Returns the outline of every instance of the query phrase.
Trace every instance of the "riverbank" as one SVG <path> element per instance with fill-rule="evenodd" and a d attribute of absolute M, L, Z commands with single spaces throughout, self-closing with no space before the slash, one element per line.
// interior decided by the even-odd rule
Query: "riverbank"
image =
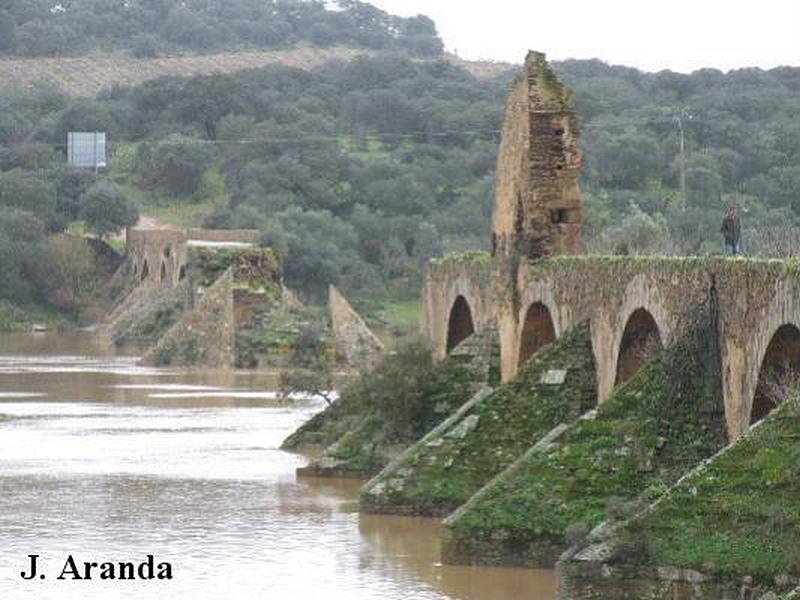
<path fill-rule="evenodd" d="M 42 329 L 58 331 L 68 331 L 79 327 L 79 323 L 51 307 L 34 304 L 18 304 L 3 300 L 0 303 L 0 333 L 21 332 L 31 332 L 37 329 Z"/>

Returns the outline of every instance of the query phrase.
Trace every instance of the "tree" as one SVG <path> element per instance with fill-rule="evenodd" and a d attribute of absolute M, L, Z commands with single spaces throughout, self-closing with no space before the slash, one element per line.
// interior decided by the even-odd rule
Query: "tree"
<path fill-rule="evenodd" d="M 420 15 L 418 16 L 409 18 L 404 21 L 401 31 L 401 43 L 410 51 L 416 55 L 428 58 L 436 57 L 441 55 L 444 49 L 443 44 L 437 33 L 435 23 L 428 17 Z"/>
<path fill-rule="evenodd" d="M 17 41 L 16 28 L 16 24 L 12 14 L 5 10 L 0 10 L 0 53 L 8 53 L 13 52 L 16 48 Z"/>
<path fill-rule="evenodd" d="M 46 290 L 48 281 L 42 276 L 45 264 L 43 257 L 46 244 L 45 229 L 43 223 L 32 214 L 16 208 L 0 206 L 0 298 L 15 300 L 25 300 Z"/>
<path fill-rule="evenodd" d="M 88 190 L 82 197 L 80 216 L 85 221 L 88 228 L 102 238 L 111 233 L 115 233 L 128 226 L 134 225 L 139 220 L 139 212 L 135 205 L 126 198 L 118 186 L 102 181 Z"/>
<path fill-rule="evenodd" d="M 319 328 L 313 323 L 301 329 L 295 341 L 289 365 L 291 369 L 280 374 L 280 391 L 283 398 L 288 398 L 296 394 L 306 394 L 323 398 L 330 407 L 336 396 L 334 391 L 336 387 L 334 368 L 334 362 L 327 354 L 328 347 L 321 335 Z"/>
<path fill-rule="evenodd" d="M 131 38 L 131 53 L 134 57 L 142 59 L 157 57 L 161 49 L 161 43 L 157 37 L 150 33 L 141 33 Z"/>
<path fill-rule="evenodd" d="M 271 217 L 264 229 L 263 243 L 275 247 L 284 249 L 284 273 L 289 286 L 298 289 L 315 298 L 322 298 L 330 284 L 349 288 L 367 286 L 367 280 L 372 279 L 372 285 L 380 284 L 380 277 L 364 263 L 358 253 L 358 241 L 356 233 L 352 225 L 326 211 L 304 211 L 298 208 L 290 208 Z"/>
<path fill-rule="evenodd" d="M 703 166 L 696 166 L 689 169 L 687 176 L 688 199 L 690 206 L 707 208 L 708 209 L 717 209 L 721 207 L 721 201 L 723 185 L 721 175 L 711 168 Z"/>
<path fill-rule="evenodd" d="M 53 177 L 55 181 L 57 200 L 56 211 L 68 221 L 78 220 L 81 207 L 81 201 L 83 196 L 95 182 L 95 173 L 90 169 L 74 167 L 62 164 L 59 168 L 54 170 Z"/>
<path fill-rule="evenodd" d="M 647 134 L 630 132 L 616 133 L 605 132 L 599 136 L 591 159 L 597 170 L 599 180 L 604 185 L 615 187 L 632 189 L 642 186 L 648 178 L 660 177 L 663 160 L 659 147 L 655 139 Z"/>
<path fill-rule="evenodd" d="M 148 188 L 162 191 L 173 196 L 192 195 L 198 192 L 203 176 L 213 163 L 214 157 L 213 150 L 206 144 L 199 140 L 175 134 L 157 142 L 146 142 L 138 146 L 136 160 L 136 170 L 141 183 Z"/>
<path fill-rule="evenodd" d="M 63 227 L 64 223 L 56 212 L 56 190 L 52 184 L 30 171 L 15 168 L 0 175 L 0 205 L 19 209 L 33 214 L 42 220 L 50 231 L 56 231 Z"/>

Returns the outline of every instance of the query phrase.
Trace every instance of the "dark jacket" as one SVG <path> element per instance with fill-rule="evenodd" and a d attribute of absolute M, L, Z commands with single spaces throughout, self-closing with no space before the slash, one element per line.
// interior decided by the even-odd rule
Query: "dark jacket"
<path fill-rule="evenodd" d="M 727 244 L 734 244 L 739 242 L 741 230 L 740 220 L 738 216 L 727 216 L 723 219 L 721 231 Z"/>

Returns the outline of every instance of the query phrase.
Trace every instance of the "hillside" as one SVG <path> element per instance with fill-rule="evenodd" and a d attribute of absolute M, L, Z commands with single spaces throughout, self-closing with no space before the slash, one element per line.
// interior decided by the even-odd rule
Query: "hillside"
<path fill-rule="evenodd" d="M 339 46 L 364 48 L 377 51 L 402 51 L 420 57 L 436 57 L 442 54 L 443 44 L 431 19 L 422 15 L 406 18 L 389 14 L 370 4 L 359 0 L 163 0 L 127 0 L 123 2 L 88 0 L 72 0 L 55 3 L 51 0 L 25 0 L 25 2 L 0 2 L 0 57 L 47 57 L 80 56 L 95 52 L 124 52 L 141 59 L 187 52 L 205 54 L 235 50 L 280 50 L 305 45 L 323 48 Z"/>
<path fill-rule="evenodd" d="M 39 82 L 52 83 L 69 96 L 92 97 L 117 85 L 132 86 L 165 76 L 179 76 L 184 77 L 234 72 L 273 65 L 310 70 L 330 61 L 350 61 L 357 57 L 374 55 L 374 51 L 361 48 L 334 47 L 330 48 L 300 47 L 286 50 L 256 50 L 198 55 L 179 55 L 139 59 L 122 52 L 110 53 L 96 53 L 74 57 L 42 58 L 0 58 L 0 80 L 3 84 L 30 87 Z M 481 79 L 494 77 L 512 68 L 511 64 L 482 61 L 478 62 L 467 61 L 448 54 L 446 59 Z"/>
<path fill-rule="evenodd" d="M 450 60 L 425 60 L 397 53 L 337 50 L 350 59 L 301 70 L 278 63 L 239 71 L 235 60 L 217 62 L 237 72 L 155 79 L 88 98 L 67 97 L 49 88 L 0 86 L 0 207 L 9 208 L 7 245 L 0 234 L 0 253 L 9 252 L 0 274 L 18 281 L 4 286 L 9 298 L 37 290 L 30 268 L 12 270 L 17 222 L 32 215 L 30 239 L 39 239 L 39 230 L 59 231 L 85 214 L 85 195 L 94 175 L 64 168 L 66 131 L 107 131 L 112 141 L 112 168 L 104 174 L 146 213 L 180 225 L 257 228 L 286 258 L 285 274 L 291 285 L 309 297 L 323 297 L 329 282 L 340 286 L 359 302 L 372 295 L 414 299 L 427 261 L 442 254 L 486 248 L 491 214 L 495 163 L 504 103 L 513 73 L 498 65 L 480 65 L 473 70 L 482 75 L 497 67 L 504 75 L 482 79 Z M 596 252 L 705 254 L 720 252 L 719 225 L 725 204 L 736 202 L 743 208 L 746 252 L 770 255 L 797 254 L 800 176 L 800 69 L 744 69 L 726 74 L 708 69 L 687 76 L 668 72 L 651 74 L 594 60 L 554 63 L 554 70 L 575 89 L 583 133 L 584 236 L 589 249 Z M 685 107 L 687 197 L 684 204 L 680 188 L 679 107 Z M 296 51 L 311 61 L 330 56 L 326 50 Z M 191 61 L 215 61 L 211 55 Z"/>
<path fill-rule="evenodd" d="M 139 212 L 176 225 L 256 229 L 284 256 L 286 281 L 307 300 L 321 299 L 332 282 L 362 307 L 389 299 L 413 301 L 430 258 L 488 247 L 499 132 L 514 70 L 500 63 L 472 63 L 444 54 L 434 23 L 425 17 L 398 18 L 355 0 L 328 2 L 241 0 L 234 2 L 161 0 L 98 4 L 88 0 L 73 0 L 63 12 L 51 13 L 43 0 L 22 5 L 0 10 L 0 300 L 52 304 L 51 275 L 43 262 L 28 259 L 47 249 L 47 235 L 67 230 L 109 232 Z M 590 253 L 704 255 L 721 252 L 719 226 L 726 204 L 742 207 L 745 252 L 772 256 L 800 254 L 800 68 L 648 73 L 595 60 L 554 62 L 554 72 L 576 92 L 583 152 L 584 240 Z M 110 168 L 95 174 L 67 167 L 65 142 L 69 131 L 106 131 L 111 141 Z M 55 41 L 67 29 L 72 37 L 57 48 L 38 45 L 38 34 Z M 43 78 L 56 86 L 32 85 Z M 269 39 L 249 34 L 278 33 Z M 170 22 L 162 28 L 159 10 Z M 108 27 L 96 27 L 101 15 Z M 681 157 L 681 134 L 687 151 Z"/>
<path fill-rule="evenodd" d="M 372 54 L 370 50 L 338 47 L 330 48 L 302 47 L 288 50 L 227 52 L 203 55 L 181 55 L 142 59 L 138 59 L 122 52 L 110 53 L 97 53 L 74 57 L 42 58 L 10 58 L 0 59 L 0 80 L 5 85 L 16 85 L 30 87 L 39 82 L 50 82 L 69 95 L 79 97 L 94 97 L 100 92 L 116 85 L 132 86 L 164 76 L 179 76 L 186 77 L 219 73 L 232 73 L 241 70 L 275 65 L 308 70 L 332 60 L 351 61 L 354 57 Z"/>

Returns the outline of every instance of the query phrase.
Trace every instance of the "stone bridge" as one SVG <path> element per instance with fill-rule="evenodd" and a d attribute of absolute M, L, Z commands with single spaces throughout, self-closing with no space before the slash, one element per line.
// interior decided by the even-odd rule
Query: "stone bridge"
<path fill-rule="evenodd" d="M 258 230 L 219 230 L 191 229 L 187 231 L 170 228 L 144 227 L 129 227 L 126 232 L 126 251 L 127 271 L 138 285 L 150 288 L 157 287 L 172 288 L 185 278 L 190 248 L 222 246 L 233 247 L 246 247 L 256 242 L 260 234 Z"/>
<path fill-rule="evenodd" d="M 590 325 L 600 402 L 672 339 L 679 325 L 694 307 L 714 301 L 724 398 L 729 435 L 732 440 L 772 409 L 769 375 L 787 368 L 800 372 L 800 266 L 782 261 L 706 258 L 556 257 L 519 265 L 516 269 L 503 259 L 482 254 L 449 258 L 430 266 L 423 301 L 426 334 L 439 359 L 474 331 L 496 328 L 499 333 L 503 380 L 513 379 L 519 366 L 539 349 L 579 323 L 587 320 Z"/>
<path fill-rule="evenodd" d="M 498 164 L 492 252 L 448 257 L 430 265 L 423 294 L 423 331 L 439 359 L 472 333 L 495 327 L 499 333 L 503 379 L 513 379 L 520 364 L 543 346 L 582 321 L 589 321 L 598 383 L 598 402 L 605 401 L 615 386 L 627 379 L 662 347 L 671 342 L 680 322 L 696 306 L 713 302 L 729 439 L 734 439 L 773 408 L 774 376 L 800 372 L 800 265 L 782 261 L 712 258 L 604 257 L 581 256 L 581 201 L 578 179 L 581 160 L 572 94 L 556 80 L 542 54 L 531 53 L 508 101 Z"/>

